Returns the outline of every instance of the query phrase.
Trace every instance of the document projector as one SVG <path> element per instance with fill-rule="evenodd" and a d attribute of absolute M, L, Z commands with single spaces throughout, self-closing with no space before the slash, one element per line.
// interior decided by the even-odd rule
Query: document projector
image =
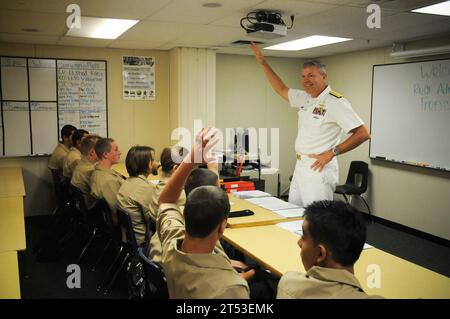
<path fill-rule="evenodd" d="M 277 12 L 264 11 L 248 12 L 247 16 L 241 19 L 240 24 L 243 29 L 246 30 L 247 35 L 267 39 L 272 39 L 287 36 L 287 27 L 281 17 L 281 14 Z"/>

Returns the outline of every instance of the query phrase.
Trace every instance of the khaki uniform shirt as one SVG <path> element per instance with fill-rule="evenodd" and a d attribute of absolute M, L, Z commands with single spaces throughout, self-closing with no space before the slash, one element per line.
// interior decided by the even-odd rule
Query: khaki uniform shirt
<path fill-rule="evenodd" d="M 151 216 L 156 223 L 158 211 L 158 205 L 159 197 L 167 182 L 170 176 L 170 175 L 167 174 L 163 172 L 161 172 L 160 177 L 160 181 L 159 179 L 158 184 L 155 185 L 155 192 L 153 193 L 150 208 L 150 212 Z M 184 206 L 186 201 L 186 195 L 184 189 L 181 194 L 177 203 L 178 206 Z"/>
<path fill-rule="evenodd" d="M 160 212 L 158 218 L 159 234 L 163 249 L 163 266 L 167 281 L 170 298 L 187 299 L 208 298 L 219 298 L 242 299 L 249 298 L 249 288 L 247 283 L 233 268 L 227 256 L 220 250 L 215 248 L 213 253 L 209 254 L 192 254 L 182 252 L 180 248 L 184 237 L 184 219 L 176 204 L 164 204 L 160 206 Z"/>
<path fill-rule="evenodd" d="M 288 272 L 283 275 L 278 285 L 277 299 L 306 299 L 304 298 L 317 299 L 333 298 L 342 299 L 361 299 L 372 298 L 363 291 L 359 282 L 356 277 L 347 270 L 326 268 L 314 266 L 305 274 L 300 272 Z"/>
<path fill-rule="evenodd" d="M 63 162 L 63 176 L 70 179 L 71 178 L 75 168 L 81 160 L 82 159 L 82 155 L 80 151 L 75 147 L 71 147 L 70 151 L 68 153 Z"/>
<path fill-rule="evenodd" d="M 69 152 L 69 148 L 66 147 L 63 143 L 59 143 L 55 149 L 54 150 L 49 160 L 48 167 L 50 169 L 55 170 L 59 170 L 61 173 L 61 177 L 62 175 L 63 167 L 63 163 L 64 159 Z"/>
<path fill-rule="evenodd" d="M 135 233 L 138 245 L 145 243 L 145 235 L 147 228 L 147 223 L 150 217 L 150 203 L 152 199 L 152 196 L 155 191 L 155 186 L 147 180 L 143 174 L 137 177 L 129 177 L 121 186 L 117 195 L 118 205 L 121 209 L 127 212 L 131 218 L 133 229 Z"/>
<path fill-rule="evenodd" d="M 117 214 L 116 213 L 115 205 L 117 204 L 117 194 L 121 186 L 124 181 L 123 177 L 118 173 L 110 168 L 105 168 L 97 165 L 94 171 L 91 176 L 90 183 L 91 190 L 91 194 L 94 198 L 101 199 L 105 199 L 113 214 Z"/>
<path fill-rule="evenodd" d="M 158 183 L 155 187 L 155 192 L 153 193 L 152 200 L 150 205 L 151 217 L 156 222 L 158 211 L 158 205 L 159 197 L 170 176 L 162 171 L 161 178 Z M 149 252 L 149 256 L 156 264 L 162 265 L 162 249 L 161 242 L 157 231 L 150 239 Z M 183 190 L 177 203 L 178 207 L 182 207 L 185 205 L 186 199 L 185 191 Z"/>
<path fill-rule="evenodd" d="M 92 174 L 95 169 L 95 164 L 91 163 L 86 157 L 82 157 L 82 158 L 78 164 L 75 168 L 73 172 L 71 180 L 71 184 L 81 190 L 85 195 L 84 197 L 87 208 L 90 209 L 95 205 L 96 200 L 90 195 L 91 191 L 90 186 L 90 179 Z"/>

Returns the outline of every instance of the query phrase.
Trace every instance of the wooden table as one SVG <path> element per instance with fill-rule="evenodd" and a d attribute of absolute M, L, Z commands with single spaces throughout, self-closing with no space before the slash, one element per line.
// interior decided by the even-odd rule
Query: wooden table
<path fill-rule="evenodd" d="M 239 199 L 230 194 L 229 193 L 229 197 L 231 206 L 231 211 L 236 211 L 248 209 L 254 212 L 255 214 L 250 216 L 240 217 L 228 218 L 228 222 L 227 227 L 232 228 L 249 227 L 267 225 L 275 224 L 277 223 L 302 219 L 303 218 L 287 218 L 277 214 L 271 211 L 261 207 L 242 199 Z"/>
<path fill-rule="evenodd" d="M 23 197 L 19 196 L 13 197 L 0 197 L 0 252 L 11 251 L 20 251 L 26 249 L 26 245 L 25 224 L 24 220 Z"/>
<path fill-rule="evenodd" d="M 0 298 L 20 298 L 20 284 L 18 258 L 18 251 L 26 250 L 26 242 L 24 213 L 23 198 L 25 195 L 25 189 L 23 181 L 22 171 L 20 167 L 8 167 L 6 168 L 0 168 L 0 265 Z"/>
<path fill-rule="evenodd" d="M 375 248 L 363 250 L 360 258 L 355 265 L 355 274 L 365 291 L 371 295 L 380 295 L 387 298 L 450 298 L 450 278 L 424 268 Z M 298 271 L 305 272 L 300 255 L 300 249 L 297 244 L 299 236 L 275 225 L 257 227 L 226 229 L 224 235 L 225 240 L 277 275 L 280 276 L 288 271 Z M 369 288 L 368 283 L 373 272 L 369 272 L 371 264 L 379 268 L 381 276 L 381 288 Z"/>
<path fill-rule="evenodd" d="M 1 252 L 0 255 L 0 299 L 21 299 L 20 288 L 19 272 L 18 261 L 18 257 L 16 251 Z"/>
<path fill-rule="evenodd" d="M 25 190 L 23 180 L 22 172 L 21 168 L 17 167 L 7 167 L 3 168 L 0 168 L 0 181 L 1 179 L 0 188 L 0 197 L 25 196 Z"/>

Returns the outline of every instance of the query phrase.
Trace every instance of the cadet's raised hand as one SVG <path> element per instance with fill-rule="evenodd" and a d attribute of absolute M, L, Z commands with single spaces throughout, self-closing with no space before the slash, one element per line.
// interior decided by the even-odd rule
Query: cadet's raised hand
<path fill-rule="evenodd" d="M 210 128 L 203 128 L 197 135 L 189 157 L 188 155 L 186 158 L 190 163 L 202 164 L 206 164 L 216 159 L 212 155 L 211 149 L 218 143 L 219 139 L 217 135 L 217 129 L 209 127 Z"/>
<path fill-rule="evenodd" d="M 251 43 L 251 49 L 253 50 L 256 60 L 261 64 L 263 64 L 265 61 L 265 59 L 260 50 L 252 41 Z"/>

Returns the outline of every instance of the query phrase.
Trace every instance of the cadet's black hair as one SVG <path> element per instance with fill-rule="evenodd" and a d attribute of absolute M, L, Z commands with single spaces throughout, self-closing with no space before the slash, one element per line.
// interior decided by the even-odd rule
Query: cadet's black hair
<path fill-rule="evenodd" d="M 306 207 L 304 217 L 308 222 L 308 229 L 313 241 L 315 245 L 323 244 L 328 248 L 334 261 L 343 266 L 351 266 L 358 260 L 364 245 L 366 238 L 366 225 L 361 213 L 349 204 L 339 201 L 316 201 Z"/>
<path fill-rule="evenodd" d="M 75 126 L 71 125 L 64 125 L 61 130 L 61 137 L 63 140 L 64 136 L 66 137 L 70 137 L 73 132 L 78 129 Z"/>
<path fill-rule="evenodd" d="M 130 176 L 137 177 L 135 176 L 149 174 L 150 170 L 149 164 L 153 161 L 152 150 L 154 153 L 154 149 L 148 146 L 133 146 L 128 152 L 126 158 L 125 165 L 126 163 L 126 168 Z"/>
<path fill-rule="evenodd" d="M 161 153 L 160 160 L 162 171 L 166 173 L 170 173 L 172 169 L 175 165 L 179 165 L 184 158 L 185 158 L 188 153 L 188 151 L 185 147 L 175 146 L 171 148 L 168 147 L 164 148 L 162 152 Z"/>
<path fill-rule="evenodd" d="M 186 196 L 190 196 L 188 195 L 196 188 L 200 186 L 210 185 L 213 186 L 217 186 L 218 178 L 218 177 L 215 173 L 210 170 L 206 168 L 197 168 L 193 170 L 192 171 L 187 180 L 185 186 L 185 190 Z"/>
<path fill-rule="evenodd" d="M 84 135 L 89 134 L 89 132 L 83 129 L 78 129 L 74 131 L 72 135 L 72 144 L 75 148 L 77 146 L 77 142 L 81 141 L 84 136 Z"/>
<path fill-rule="evenodd" d="M 230 210 L 230 206 L 228 197 L 225 191 L 216 186 L 207 185 L 198 187 L 191 192 L 187 198 L 184 210 L 185 224 L 186 232 L 190 237 L 203 238 L 211 234 L 214 229 L 227 218 Z"/>

